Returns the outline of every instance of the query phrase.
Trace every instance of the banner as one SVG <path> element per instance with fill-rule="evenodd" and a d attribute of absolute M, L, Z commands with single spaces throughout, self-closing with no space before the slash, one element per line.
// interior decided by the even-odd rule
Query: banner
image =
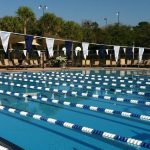
<path fill-rule="evenodd" d="M 114 46 L 115 58 L 116 62 L 118 62 L 119 54 L 120 46 Z"/>
<path fill-rule="evenodd" d="M 144 48 L 140 47 L 139 50 L 139 62 L 141 62 L 144 50 Z"/>
<path fill-rule="evenodd" d="M 105 49 L 100 49 L 99 52 L 99 57 L 100 59 L 104 59 L 106 57 L 106 53 Z"/>
<path fill-rule="evenodd" d="M 11 33 L 10 32 L 0 31 L 0 35 L 3 47 L 3 48 L 6 54 L 7 51 L 9 39 Z"/>
<path fill-rule="evenodd" d="M 83 54 L 85 60 L 88 55 L 88 51 L 89 43 L 85 42 L 82 42 Z"/>
<path fill-rule="evenodd" d="M 127 52 L 126 55 L 127 59 L 133 59 L 133 53 L 132 48 L 127 48 Z"/>
<path fill-rule="evenodd" d="M 53 53 L 54 53 L 53 49 L 54 43 L 54 38 L 46 38 L 46 43 L 48 51 L 50 57 L 53 57 Z"/>
<path fill-rule="evenodd" d="M 71 59 L 71 53 L 72 45 L 72 41 L 65 41 L 65 45 L 66 49 L 67 60 Z"/>
<path fill-rule="evenodd" d="M 27 55 L 27 50 L 23 50 L 23 54 L 24 54 L 26 58 Z"/>
<path fill-rule="evenodd" d="M 100 60 L 101 59 L 105 59 L 106 55 L 106 46 L 104 45 L 98 45 L 97 48 L 99 51 L 98 52 Z"/>
<path fill-rule="evenodd" d="M 29 35 L 26 35 L 25 38 L 26 50 L 29 52 L 32 48 L 33 36 Z"/>

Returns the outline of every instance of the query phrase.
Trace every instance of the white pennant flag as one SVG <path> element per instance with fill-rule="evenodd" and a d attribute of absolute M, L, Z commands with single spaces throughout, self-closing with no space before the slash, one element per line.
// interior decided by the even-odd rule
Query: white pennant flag
<path fill-rule="evenodd" d="M 53 50 L 54 42 L 54 38 L 46 38 L 46 42 L 49 55 L 51 58 L 53 55 Z"/>
<path fill-rule="evenodd" d="M 116 63 L 118 61 L 119 55 L 120 46 L 114 46 L 115 57 Z"/>
<path fill-rule="evenodd" d="M 41 52 L 40 50 L 37 50 L 38 55 L 40 58 Z"/>
<path fill-rule="evenodd" d="M 9 39 L 11 33 L 10 32 L 0 31 L 0 35 L 3 47 L 5 52 L 7 52 L 8 45 Z"/>
<path fill-rule="evenodd" d="M 49 54 L 50 57 L 53 57 L 54 53 L 54 51 L 50 51 Z"/>
<path fill-rule="evenodd" d="M 89 43 L 85 42 L 82 42 L 83 54 L 85 60 L 88 55 L 88 51 Z"/>
<path fill-rule="evenodd" d="M 139 50 L 139 62 L 141 62 L 144 50 L 144 48 L 140 47 Z"/>
<path fill-rule="evenodd" d="M 27 56 L 27 50 L 23 50 L 24 55 Z"/>
<path fill-rule="evenodd" d="M 96 54 L 98 55 L 99 54 L 99 50 L 96 50 Z"/>

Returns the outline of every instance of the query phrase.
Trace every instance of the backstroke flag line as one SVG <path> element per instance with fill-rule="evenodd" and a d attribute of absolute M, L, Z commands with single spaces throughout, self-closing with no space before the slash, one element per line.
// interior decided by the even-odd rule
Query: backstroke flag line
<path fill-rule="evenodd" d="M 141 62 L 144 50 L 144 48 L 140 47 L 139 50 L 139 62 Z"/>
<path fill-rule="evenodd" d="M 10 32 L 0 31 L 0 35 L 3 47 L 5 52 L 7 52 L 8 45 L 9 39 L 11 33 Z"/>
<path fill-rule="evenodd" d="M 82 42 L 83 54 L 85 60 L 88 55 L 88 51 L 89 43 L 85 42 Z"/>
<path fill-rule="evenodd" d="M 54 42 L 54 38 L 46 38 L 46 43 L 48 51 L 50 57 L 52 57 L 54 52 L 53 50 Z"/>
<path fill-rule="evenodd" d="M 118 62 L 119 54 L 120 46 L 114 46 L 115 58 L 116 62 Z"/>

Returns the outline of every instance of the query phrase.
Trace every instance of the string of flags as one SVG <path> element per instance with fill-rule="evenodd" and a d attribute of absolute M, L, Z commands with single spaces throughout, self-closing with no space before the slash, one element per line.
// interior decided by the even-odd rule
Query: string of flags
<path fill-rule="evenodd" d="M 11 35 L 11 33 L 13 34 L 17 34 L 15 33 L 5 31 L 0 31 L 0 36 L 3 48 L 5 52 L 7 52 L 9 40 Z M 77 56 L 82 49 L 84 58 L 85 60 L 89 54 L 89 46 L 91 43 L 86 42 L 82 42 L 82 46 L 81 47 L 77 46 L 74 51 L 75 51 L 75 55 Z M 28 52 L 32 49 L 32 44 L 34 37 L 35 36 L 29 35 L 24 35 L 25 37 L 25 41 L 26 49 L 22 51 L 26 57 L 27 53 Z M 52 57 L 54 56 L 54 41 L 59 39 L 49 38 L 45 37 L 46 40 L 46 44 L 49 56 Z M 68 60 L 69 59 L 71 58 L 71 53 L 72 45 L 74 41 L 68 41 L 62 40 L 65 41 L 65 45 L 62 49 L 62 51 L 64 52 L 64 56 L 65 54 Z M 98 45 L 103 45 L 103 47 L 95 50 L 96 51 L 96 55 L 104 55 L 105 52 L 107 56 L 109 54 L 109 50 L 104 47 L 105 46 L 111 46 L 109 45 L 100 44 Z M 114 45 L 110 45 L 113 46 L 114 54 L 116 62 L 118 61 L 120 49 L 123 46 Z M 141 62 L 144 51 L 144 48 L 142 47 L 138 47 L 139 51 L 139 62 L 140 60 Z M 41 55 L 41 51 L 39 50 L 37 50 L 37 52 L 39 56 Z M 126 52 L 127 48 L 125 47 L 123 47 L 124 54 Z M 135 47 L 133 45 L 132 50 L 133 55 Z M 20 35 L 22 35 L 21 33 Z M 41 38 L 43 38 L 42 36 Z M 131 51 L 130 52 L 131 54 Z"/>

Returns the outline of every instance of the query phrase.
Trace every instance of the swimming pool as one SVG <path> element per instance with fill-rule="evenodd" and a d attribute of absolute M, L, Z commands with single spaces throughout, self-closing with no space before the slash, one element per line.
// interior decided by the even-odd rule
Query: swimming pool
<path fill-rule="evenodd" d="M 98 150 L 105 149 L 103 150 L 134 149 L 146 149 L 150 148 L 150 85 L 150 79 L 146 72 L 132 71 L 99 70 L 98 70 L 68 71 L 37 72 L 3 73 L 0 74 L 0 124 L 0 136 L 27 150 L 33 150 L 37 149 L 48 150 L 92 150 L 90 149 Z"/>

